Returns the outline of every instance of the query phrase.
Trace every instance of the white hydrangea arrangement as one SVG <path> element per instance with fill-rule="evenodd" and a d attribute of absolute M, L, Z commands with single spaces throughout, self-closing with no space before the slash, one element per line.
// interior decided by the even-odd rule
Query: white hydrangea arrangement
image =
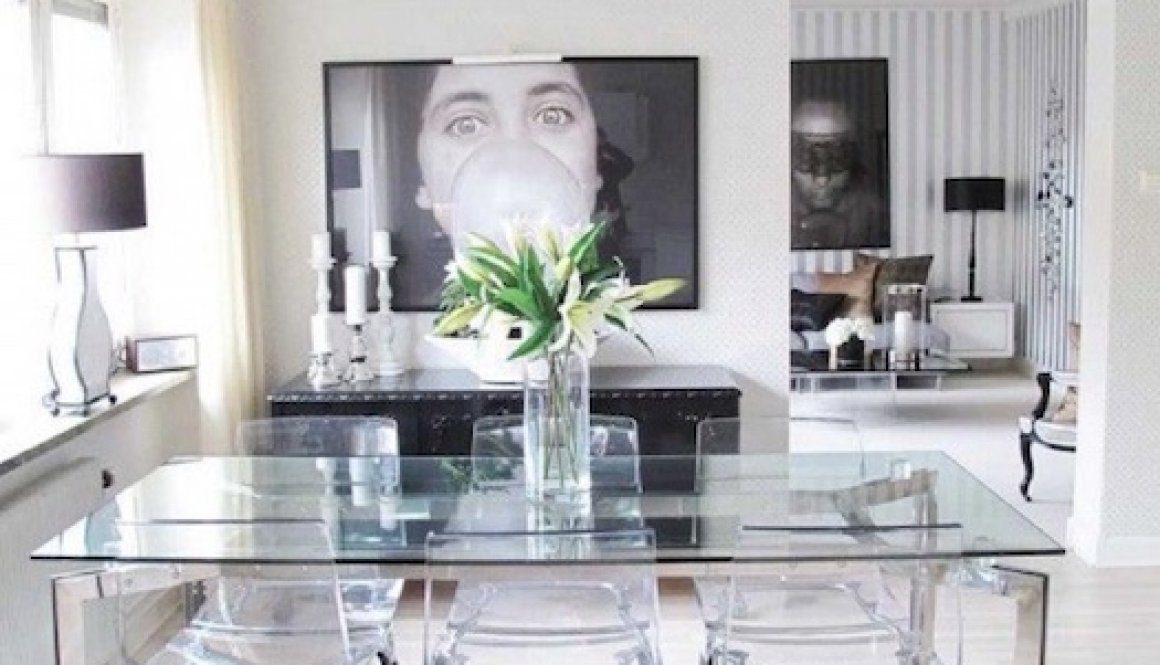
<path fill-rule="evenodd" d="M 860 317 L 854 318 L 840 317 L 832 320 L 826 328 L 824 334 L 827 345 L 832 348 L 840 346 L 855 337 L 865 342 L 874 340 L 874 324 L 872 319 L 868 317 Z"/>

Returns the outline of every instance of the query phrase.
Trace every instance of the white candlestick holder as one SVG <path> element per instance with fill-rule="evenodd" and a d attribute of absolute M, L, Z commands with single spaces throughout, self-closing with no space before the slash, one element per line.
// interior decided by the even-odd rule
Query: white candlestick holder
<path fill-rule="evenodd" d="M 344 380 L 351 383 L 366 382 L 375 379 L 375 373 L 369 368 L 366 337 L 363 325 L 351 325 L 350 353 L 349 362 L 345 372 Z"/>
<path fill-rule="evenodd" d="M 377 329 L 378 347 L 378 358 L 377 371 L 378 375 L 387 377 L 398 376 L 405 372 L 405 367 L 395 355 L 394 347 L 395 333 L 393 313 L 391 309 L 392 292 L 389 279 L 391 269 L 397 264 L 397 258 L 393 256 L 372 258 L 372 264 L 378 272 L 378 289 L 377 293 L 379 306 L 375 321 Z"/>
<path fill-rule="evenodd" d="M 341 383 L 341 376 L 334 363 L 334 354 L 327 335 L 324 345 L 318 346 L 317 340 L 311 339 L 312 348 L 307 373 L 308 382 L 316 389 L 334 386 Z M 316 314 L 325 317 L 329 315 L 329 300 L 330 296 L 328 278 L 336 260 L 330 257 L 323 259 L 316 257 L 311 260 L 309 265 L 316 274 L 316 286 L 315 290 Z"/>

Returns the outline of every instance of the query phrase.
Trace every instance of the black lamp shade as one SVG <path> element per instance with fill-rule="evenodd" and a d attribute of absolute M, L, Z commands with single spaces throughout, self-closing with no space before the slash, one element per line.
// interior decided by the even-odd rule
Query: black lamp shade
<path fill-rule="evenodd" d="M 1000 211 L 1005 210 L 1005 180 L 1001 178 L 949 178 L 945 180 L 944 197 L 944 210 L 948 212 L 955 211 Z"/>
<path fill-rule="evenodd" d="M 117 231 L 145 227 L 147 219 L 143 158 L 142 154 L 92 154 L 88 155 L 49 155 L 30 158 L 33 172 L 33 212 L 37 221 L 48 224 L 54 232 L 71 233 Z"/>

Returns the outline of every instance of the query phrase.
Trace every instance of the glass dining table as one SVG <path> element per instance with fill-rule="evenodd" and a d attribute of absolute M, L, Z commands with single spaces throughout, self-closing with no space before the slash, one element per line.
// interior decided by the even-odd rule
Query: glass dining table
<path fill-rule="evenodd" d="M 1015 599 L 1017 608 L 1015 663 L 1043 663 L 1046 625 L 1047 576 L 996 563 L 1000 559 L 1062 556 L 1065 549 L 951 458 L 940 452 L 877 452 L 618 457 L 593 459 L 593 477 L 617 480 L 596 485 L 582 500 L 565 504 L 530 501 L 522 490 L 522 459 L 421 456 L 336 458 L 210 456 L 173 458 L 34 551 L 33 560 L 91 563 L 91 570 L 56 577 L 53 584 L 58 663 L 84 662 L 84 604 L 110 592 L 101 577 L 116 566 L 123 580 L 125 564 L 185 564 L 201 566 L 313 562 L 378 566 L 384 576 L 421 580 L 427 564 L 425 545 L 429 534 L 648 529 L 656 532 L 656 571 L 660 577 L 775 573 L 784 568 L 902 560 L 917 564 L 910 596 L 914 619 L 921 622 L 937 591 L 929 571 L 961 563 L 960 581 Z M 252 530 L 276 520 L 307 520 L 325 525 L 331 540 L 326 549 L 292 548 L 274 551 L 255 547 Z M 514 550 L 487 557 L 516 565 L 544 563 L 538 554 Z M 181 524 L 222 526 L 191 538 L 181 537 Z M 164 539 L 148 525 L 171 524 Z M 640 485 L 641 477 L 669 479 L 665 482 Z"/>

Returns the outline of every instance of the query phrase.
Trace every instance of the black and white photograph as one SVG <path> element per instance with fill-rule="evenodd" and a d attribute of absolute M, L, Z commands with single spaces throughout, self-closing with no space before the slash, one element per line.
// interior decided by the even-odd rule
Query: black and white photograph
<path fill-rule="evenodd" d="M 816 60 L 793 61 L 791 73 L 791 188 L 792 192 L 791 241 L 793 250 L 816 250 L 890 247 L 891 242 L 889 192 L 888 62 L 884 59 Z"/>
<path fill-rule="evenodd" d="M 689 287 L 651 306 L 664 309 L 688 309 L 697 307 L 697 57 L 583 58 L 558 61 L 463 64 L 424 61 L 325 64 L 328 211 L 336 258 L 341 262 L 366 262 L 374 229 L 389 230 L 397 264 L 392 271 L 392 308 L 399 311 L 437 310 L 446 265 L 473 233 L 500 241 L 511 223 L 551 223 L 574 228 L 595 219 L 605 220 L 609 227 L 600 250 L 605 257 L 620 257 L 633 284 L 661 277 L 683 277 Z M 342 288 L 335 288 L 332 308 L 340 310 Z"/>

